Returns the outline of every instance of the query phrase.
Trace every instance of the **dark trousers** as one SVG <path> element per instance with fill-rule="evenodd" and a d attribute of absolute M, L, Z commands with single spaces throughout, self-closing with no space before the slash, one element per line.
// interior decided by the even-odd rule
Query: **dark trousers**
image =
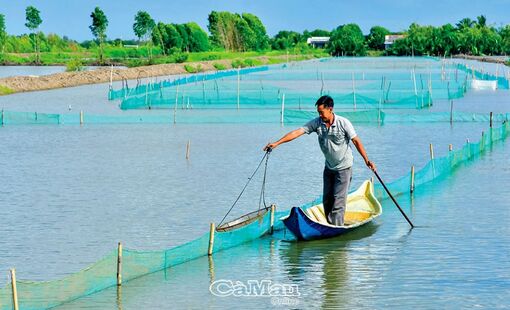
<path fill-rule="evenodd" d="M 352 176 L 352 168 L 343 169 L 339 171 L 335 171 L 325 168 L 323 175 L 323 204 L 326 217 L 329 223 L 333 225 L 342 226 L 344 223 L 344 217 L 349 186 Z"/>

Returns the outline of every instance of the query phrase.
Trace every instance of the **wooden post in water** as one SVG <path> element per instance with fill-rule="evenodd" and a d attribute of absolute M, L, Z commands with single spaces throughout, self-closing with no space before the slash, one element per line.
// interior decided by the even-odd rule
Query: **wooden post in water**
<path fill-rule="evenodd" d="M 493 126 L 493 112 L 490 112 L 490 128 L 494 127 Z"/>
<path fill-rule="evenodd" d="M 83 125 L 84 121 L 84 114 L 82 109 L 80 112 L 80 125 Z"/>
<path fill-rule="evenodd" d="M 179 84 L 177 84 L 176 89 L 176 94 L 174 108 L 173 122 L 175 125 L 176 121 L 176 114 L 178 102 L 179 88 Z"/>
<path fill-rule="evenodd" d="M 451 100 L 450 103 L 450 123 L 452 126 L 453 122 L 453 100 Z"/>
<path fill-rule="evenodd" d="M 12 291 L 12 296 L 13 308 L 14 310 L 18 310 L 19 309 L 18 302 L 17 290 L 16 281 L 15 269 L 14 268 L 10 270 L 11 277 Z"/>
<path fill-rule="evenodd" d="M 410 189 L 410 193 L 413 193 L 414 192 L 415 184 L 414 185 L 415 177 L 415 169 L 414 165 L 412 165 L 411 170 L 411 180 Z"/>
<path fill-rule="evenodd" d="M 273 234 L 274 229 L 273 228 L 274 224 L 274 220 L 275 210 L 276 206 L 273 204 L 272 203 L 271 208 L 270 213 L 271 211 L 270 218 L 270 234 Z"/>
<path fill-rule="evenodd" d="M 1 125 L 3 128 L 4 124 L 4 111 L 2 108 L 1 113 Z"/>
<path fill-rule="evenodd" d="M 285 100 L 285 94 L 282 95 L 281 112 L 281 124 L 283 127 L 284 123 L 284 116 Z"/>
<path fill-rule="evenodd" d="M 429 143 L 430 155 L 431 160 L 434 160 L 434 153 L 433 146 L 434 145 L 430 144 Z"/>
<path fill-rule="evenodd" d="M 215 225 L 216 224 L 212 223 L 210 225 L 210 234 L 209 241 L 208 254 L 209 256 L 212 255 L 213 251 L 214 243 Z"/>
<path fill-rule="evenodd" d="M 354 110 L 356 110 L 356 95 L 355 80 L 355 76 L 353 71 L 352 76 L 352 82 L 353 94 L 353 98 Z"/>
<path fill-rule="evenodd" d="M 239 111 L 240 105 L 240 70 L 238 66 L 237 71 L 237 108 Z"/>
<path fill-rule="evenodd" d="M 122 245 L 120 241 L 118 244 L 118 249 L 117 268 L 117 286 L 121 286 L 122 284 Z"/>
<path fill-rule="evenodd" d="M 190 140 L 188 140 L 186 148 L 186 160 L 189 160 L 190 150 Z"/>
<path fill-rule="evenodd" d="M 111 65 L 110 80 L 110 90 L 112 89 L 113 75 L 113 65 Z"/>
<path fill-rule="evenodd" d="M 449 144 L 449 150 L 450 152 L 454 149 L 453 148 L 452 144 Z"/>

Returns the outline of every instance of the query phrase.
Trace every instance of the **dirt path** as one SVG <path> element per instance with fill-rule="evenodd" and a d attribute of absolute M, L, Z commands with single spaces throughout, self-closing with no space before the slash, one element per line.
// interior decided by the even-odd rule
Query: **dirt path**
<path fill-rule="evenodd" d="M 122 69 L 113 69 L 113 74 L 111 68 L 107 67 L 89 71 L 73 72 L 65 72 L 41 76 L 20 76 L 0 78 L 0 91 L 2 86 L 6 87 L 14 93 L 21 92 L 44 90 L 83 85 L 87 84 L 108 83 L 111 76 L 113 81 L 119 81 L 124 79 L 131 80 L 141 78 L 181 74 L 187 73 L 184 67 L 186 64 L 196 67 L 200 64 L 202 71 L 214 71 L 216 70 L 213 64 L 218 63 L 223 64 L 227 70 L 231 68 L 231 60 L 216 60 L 212 61 L 193 62 L 178 64 L 164 64 Z M 268 63 L 268 57 L 258 57 L 259 60 L 266 64 Z"/>

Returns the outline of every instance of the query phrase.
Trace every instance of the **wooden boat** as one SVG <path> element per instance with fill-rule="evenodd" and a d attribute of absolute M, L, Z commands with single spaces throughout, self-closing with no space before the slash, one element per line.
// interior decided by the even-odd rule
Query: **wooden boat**
<path fill-rule="evenodd" d="M 382 208 L 379 202 L 374 195 L 372 182 L 367 180 L 354 192 L 348 195 L 346 210 L 344 218 L 344 225 L 340 226 L 330 225 L 327 221 L 322 204 L 315 205 L 303 210 L 299 207 L 293 207 L 288 216 L 281 218 L 285 225 L 295 236 L 299 240 L 311 240 L 332 237 L 343 234 L 368 223 L 377 217 L 382 214 Z"/>

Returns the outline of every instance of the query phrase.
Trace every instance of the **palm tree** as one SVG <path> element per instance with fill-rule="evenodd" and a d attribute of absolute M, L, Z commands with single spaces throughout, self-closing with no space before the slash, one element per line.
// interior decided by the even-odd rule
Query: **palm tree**
<path fill-rule="evenodd" d="M 461 30 L 467 28 L 471 28 L 475 23 L 475 21 L 474 21 L 469 18 L 463 18 L 463 19 L 459 21 L 456 25 L 459 30 Z"/>

